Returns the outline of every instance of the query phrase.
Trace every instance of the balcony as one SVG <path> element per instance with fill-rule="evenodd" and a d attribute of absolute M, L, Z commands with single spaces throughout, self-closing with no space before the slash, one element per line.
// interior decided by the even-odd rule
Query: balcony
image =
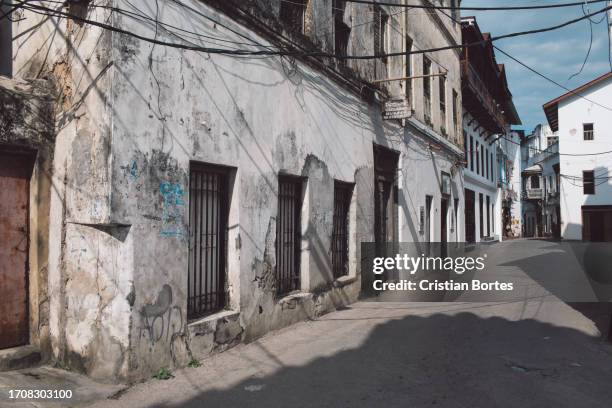
<path fill-rule="evenodd" d="M 527 188 L 524 193 L 524 198 L 529 199 L 539 200 L 543 199 L 544 194 L 543 193 L 543 189 L 541 188 Z"/>
<path fill-rule="evenodd" d="M 502 132 L 506 122 L 503 114 L 496 101 L 489 92 L 487 87 L 481 79 L 476 71 L 466 60 L 461 61 L 461 75 L 463 91 L 463 103 L 466 108 L 478 121 L 484 128 L 494 133 Z"/>

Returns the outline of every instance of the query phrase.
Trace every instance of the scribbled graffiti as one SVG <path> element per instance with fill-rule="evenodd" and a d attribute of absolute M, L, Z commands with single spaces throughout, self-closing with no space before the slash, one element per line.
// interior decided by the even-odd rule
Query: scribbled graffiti
<path fill-rule="evenodd" d="M 152 346 L 163 339 L 165 342 L 172 341 L 178 336 L 182 336 L 184 327 L 182 312 L 179 306 L 173 305 L 173 293 L 170 285 L 166 284 L 160 290 L 154 303 L 143 306 L 140 313 L 142 318 L 142 324 L 140 330 L 140 338 L 147 337 Z"/>
<path fill-rule="evenodd" d="M 185 235 L 184 227 L 182 221 L 184 209 L 184 190 L 179 183 L 162 182 L 160 185 L 160 193 L 162 197 L 162 224 L 160 232 L 161 235 L 167 237 L 173 237 Z"/>

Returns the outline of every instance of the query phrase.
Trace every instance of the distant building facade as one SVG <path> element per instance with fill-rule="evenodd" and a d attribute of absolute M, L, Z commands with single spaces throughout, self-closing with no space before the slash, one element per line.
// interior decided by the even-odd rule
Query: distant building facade
<path fill-rule="evenodd" d="M 499 143 L 500 139 L 512 139 L 511 125 L 520 123 L 507 83 L 504 66 L 496 63 L 493 46 L 487 40 L 490 34 L 481 32 L 474 17 L 462 19 L 463 43 L 483 42 L 478 46 L 466 47 L 462 54 L 461 66 L 462 70 L 463 126 L 466 159 L 464 171 L 465 185 L 465 234 L 467 242 L 477 242 L 503 239 L 502 219 L 504 196 L 499 180 L 500 172 L 499 161 L 505 162 L 507 158 L 498 157 L 498 147 L 502 156 L 504 152 Z M 514 163 L 516 151 L 507 149 Z"/>
<path fill-rule="evenodd" d="M 523 203 L 523 237 L 560 237 L 561 218 L 559 192 L 560 172 L 558 135 L 547 125 L 537 125 L 533 132 L 524 139 L 521 147 L 522 155 L 522 173 L 523 189 L 521 194 Z"/>
<path fill-rule="evenodd" d="M 549 124 L 552 130 L 558 133 L 558 142 L 560 174 L 560 188 L 561 238 L 571 240 L 598 241 L 612 241 L 612 153 L 605 153 L 612 150 L 612 111 L 612 72 L 603 75 L 545 104 L 544 109 Z"/>

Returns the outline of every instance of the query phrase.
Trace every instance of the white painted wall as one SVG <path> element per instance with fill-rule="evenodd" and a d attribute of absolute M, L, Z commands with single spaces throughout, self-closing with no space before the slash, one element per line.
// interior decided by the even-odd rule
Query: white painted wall
<path fill-rule="evenodd" d="M 559 136 L 560 166 L 562 175 L 576 176 L 582 178 L 583 170 L 594 170 L 596 177 L 611 177 L 612 154 L 587 156 L 568 156 L 563 154 L 588 154 L 612 150 L 612 112 L 584 99 L 577 96 L 573 96 L 559 103 Z M 578 240 L 582 239 L 581 205 L 612 205 L 612 184 L 610 180 L 596 179 L 595 195 L 584 195 L 582 182 L 571 180 L 565 177 L 561 177 L 561 201 L 562 235 L 564 239 Z M 604 106 L 612 106 L 612 77 L 582 92 L 583 96 Z M 583 123 L 594 123 L 594 140 L 590 141 L 583 140 Z"/>
<path fill-rule="evenodd" d="M 501 200 L 497 198 L 499 194 L 497 184 L 498 173 L 496 145 L 495 140 L 498 136 L 494 135 L 489 136 L 488 140 L 485 139 L 486 134 L 480 135 L 483 130 L 479 125 L 477 121 L 468 114 L 464 119 L 464 127 L 467 156 L 466 160 L 467 164 L 464 170 L 465 184 L 465 188 L 475 191 L 475 234 L 476 242 L 481 242 L 480 231 L 480 213 L 479 194 L 483 194 L 483 233 L 486 238 L 487 234 L 487 211 L 486 196 L 490 197 L 489 201 L 493 208 L 489 213 L 489 222 L 490 226 L 489 236 L 499 240 L 501 228 Z M 481 147 L 484 147 L 484 151 L 488 158 L 484 160 L 484 170 L 482 164 L 483 162 L 480 157 Z M 478 148 L 478 156 L 476 151 Z"/>

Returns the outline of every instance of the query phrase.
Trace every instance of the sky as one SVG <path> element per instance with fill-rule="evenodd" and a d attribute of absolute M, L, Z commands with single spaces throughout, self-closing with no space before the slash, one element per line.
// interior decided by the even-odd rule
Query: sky
<path fill-rule="evenodd" d="M 557 82 L 571 89 L 581 85 L 611 70 L 609 59 L 609 46 L 607 22 L 605 18 L 600 24 L 596 24 L 606 13 L 593 17 L 593 41 L 590 55 L 584 68 L 580 74 L 571 79 L 569 77 L 578 72 L 585 58 L 590 42 L 590 32 L 588 19 L 564 28 L 549 32 L 496 41 L 495 45 L 509 54 Z M 566 91 L 529 71 L 497 51 L 496 56 L 497 62 L 505 64 L 509 87 L 526 133 L 530 133 L 537 124 L 547 122 L 541 107 L 544 103 L 567 92 Z M 520 11 L 462 11 L 462 16 L 475 16 L 482 32 L 490 32 L 492 36 L 552 26 L 584 15 L 581 7 L 570 7 L 569 8 Z M 461 2 L 462 7 L 475 6 L 488 7 L 568 3 L 576 0 L 465 0 Z M 591 13 L 605 7 L 607 3 L 596 3 L 589 6 Z"/>

